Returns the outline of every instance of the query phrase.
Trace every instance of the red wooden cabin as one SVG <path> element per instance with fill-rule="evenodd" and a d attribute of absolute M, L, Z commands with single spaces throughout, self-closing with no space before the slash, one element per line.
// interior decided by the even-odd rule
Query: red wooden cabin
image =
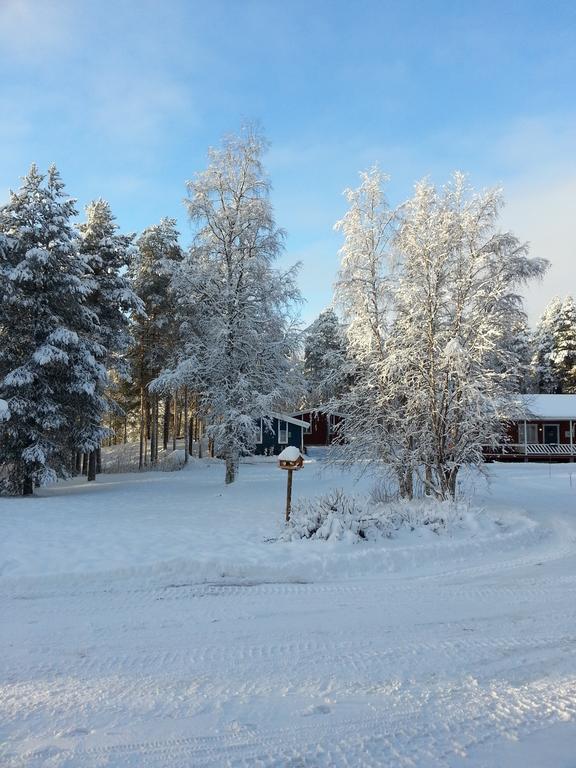
<path fill-rule="evenodd" d="M 304 446 L 324 446 L 329 445 L 335 441 L 338 435 L 338 426 L 342 421 L 344 417 L 342 414 L 334 413 L 329 413 L 319 410 L 306 410 L 296 412 L 291 414 L 293 417 L 309 423 L 310 427 L 304 430 Z"/>
<path fill-rule="evenodd" d="M 573 461 L 576 454 L 576 395 L 522 395 L 528 412 L 526 419 L 512 421 L 508 424 L 503 444 L 496 449 L 486 449 L 486 455 L 489 460 L 510 461 Z"/>

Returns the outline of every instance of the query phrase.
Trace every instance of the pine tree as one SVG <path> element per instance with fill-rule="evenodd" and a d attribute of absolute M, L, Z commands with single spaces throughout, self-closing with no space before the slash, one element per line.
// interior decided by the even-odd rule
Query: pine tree
<path fill-rule="evenodd" d="M 144 230 L 137 240 L 137 256 L 131 261 L 130 274 L 132 287 L 143 303 L 144 314 L 133 315 L 131 331 L 135 341 L 130 353 L 132 374 L 140 394 L 140 466 L 144 464 L 148 434 L 154 439 L 152 461 L 156 460 L 158 442 L 156 433 L 158 424 L 153 419 L 156 406 L 155 397 L 149 391 L 149 385 L 174 359 L 178 337 L 175 298 L 171 286 L 171 274 L 183 257 L 175 219 L 163 218 L 157 225 L 153 225 Z"/>
<path fill-rule="evenodd" d="M 576 389 L 576 307 L 572 297 L 568 296 L 563 301 L 553 326 L 554 342 L 554 348 L 551 355 L 551 362 L 557 372 L 560 393 L 573 393 Z"/>
<path fill-rule="evenodd" d="M 346 352 L 346 337 L 342 326 L 332 307 L 320 312 L 319 316 L 308 328 L 305 335 L 304 360 L 304 372 L 307 389 L 307 399 L 310 405 L 319 405 L 344 394 L 350 381 L 350 375 Z"/>
<path fill-rule="evenodd" d="M 537 325 L 533 339 L 533 353 L 531 365 L 532 374 L 537 392 L 556 394 L 561 391 L 561 383 L 558 369 L 554 362 L 554 356 L 557 339 L 556 325 L 562 309 L 562 301 L 555 296 L 546 308 Z"/>
<path fill-rule="evenodd" d="M 130 372 L 125 355 L 132 341 L 129 331 L 129 315 L 143 315 L 143 304 L 133 291 L 125 271 L 137 250 L 132 244 L 134 235 L 120 235 L 110 205 L 100 198 L 86 206 L 86 221 L 79 226 L 81 251 L 93 286 L 87 301 L 99 320 L 96 337 L 101 347 L 99 359 L 116 382 L 129 378 Z M 119 415 L 123 410 L 101 390 L 99 405 L 106 404 L 106 410 Z M 103 421 L 105 412 L 91 414 L 91 418 Z M 88 480 L 96 479 L 94 473 L 89 471 Z M 110 378 L 106 382 L 110 394 Z M 92 457 L 90 467 L 94 469 Z"/>
<path fill-rule="evenodd" d="M 34 483 L 43 483 L 66 474 L 73 450 L 90 451 L 98 446 L 103 433 L 99 421 L 92 416 L 102 408 L 99 388 L 105 379 L 105 370 L 99 362 L 101 347 L 97 341 L 98 317 L 86 304 L 92 285 L 86 277 L 86 265 L 80 255 L 72 219 L 76 214 L 74 203 L 66 194 L 56 168 L 51 166 L 45 178 L 33 165 L 21 187 L 0 210 L 0 232 L 9 246 L 2 249 L 0 265 L 0 397 L 8 403 L 10 418 L 0 426 L 0 463 L 8 468 L 3 488 L 10 493 L 32 494 Z"/>
<path fill-rule="evenodd" d="M 188 209 L 191 220 L 197 227 L 192 248 L 174 274 L 173 285 L 179 300 L 182 340 L 178 365 L 162 377 L 159 386 L 185 386 L 199 394 L 200 408 L 209 420 L 209 434 L 226 462 L 226 483 L 235 481 L 239 456 L 253 449 L 256 438 L 256 419 L 269 417 L 271 411 L 294 393 L 291 358 L 298 344 L 291 311 L 299 298 L 294 269 L 283 273 L 272 267 L 283 247 L 284 233 L 276 227 L 269 198 L 270 184 L 264 172 L 261 158 L 266 145 L 256 131 L 248 127 L 238 136 L 227 137 L 221 149 L 210 149 L 208 168 L 189 183 Z"/>

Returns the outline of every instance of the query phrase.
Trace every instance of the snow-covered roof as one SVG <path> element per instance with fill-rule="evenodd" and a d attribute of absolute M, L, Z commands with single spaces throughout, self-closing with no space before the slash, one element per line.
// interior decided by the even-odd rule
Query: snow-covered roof
<path fill-rule="evenodd" d="M 306 414 L 322 414 L 341 417 L 341 418 L 345 418 L 345 414 L 333 410 L 329 410 L 324 406 L 317 406 L 315 407 L 293 412 L 294 416 L 298 416 Z"/>
<path fill-rule="evenodd" d="M 301 455 L 300 451 L 297 447 L 293 446 L 288 446 L 278 455 L 278 459 L 284 461 L 296 461 Z"/>
<path fill-rule="evenodd" d="M 270 413 L 270 417 L 276 418 L 280 420 L 285 421 L 300 427 L 305 428 L 310 426 L 308 422 L 301 420 L 285 414 L 277 413 Z"/>
<path fill-rule="evenodd" d="M 8 403 L 4 400 L 0 398 L 0 422 L 8 420 L 10 417 L 10 412 L 8 407 Z"/>
<path fill-rule="evenodd" d="M 576 420 L 576 395 L 564 394 L 555 395 L 551 394 L 533 394 L 529 395 L 521 395 L 522 399 L 527 409 L 534 418 L 545 420 L 557 419 Z"/>

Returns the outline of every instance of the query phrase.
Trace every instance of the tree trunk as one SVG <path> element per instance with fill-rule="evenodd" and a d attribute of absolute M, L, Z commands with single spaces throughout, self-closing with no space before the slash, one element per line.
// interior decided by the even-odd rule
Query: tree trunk
<path fill-rule="evenodd" d="M 156 465 L 158 458 L 158 397 L 153 394 L 151 400 L 150 413 L 150 461 L 152 465 Z"/>
<path fill-rule="evenodd" d="M 82 475 L 86 476 L 88 473 L 88 455 L 87 453 L 83 453 L 82 458 Z"/>
<path fill-rule="evenodd" d="M 190 418 L 189 422 L 188 441 L 188 449 L 189 455 L 193 456 L 194 434 L 194 419 Z"/>
<path fill-rule="evenodd" d="M 143 469 L 144 459 L 144 431 L 145 427 L 144 418 L 144 388 L 145 387 L 141 386 L 140 391 L 140 413 L 139 456 L 139 469 Z"/>
<path fill-rule="evenodd" d="M 189 454 L 188 435 L 189 426 L 188 419 L 188 391 L 187 387 L 184 387 L 183 417 L 184 431 L 184 463 L 188 463 Z"/>
<path fill-rule="evenodd" d="M 178 428 L 178 409 L 177 392 L 174 392 L 174 402 L 173 425 L 172 450 L 175 451 L 176 449 L 176 444 Z"/>
<path fill-rule="evenodd" d="M 96 474 L 101 474 L 102 472 L 102 460 L 101 447 L 99 446 L 96 450 Z"/>
<path fill-rule="evenodd" d="M 88 455 L 88 459 L 87 478 L 88 481 L 95 481 L 96 477 L 96 451 L 90 451 Z"/>
<path fill-rule="evenodd" d="M 163 429 L 163 449 L 166 451 L 168 447 L 170 427 L 171 415 L 171 397 L 169 396 L 164 399 Z"/>
<path fill-rule="evenodd" d="M 238 456 L 233 454 L 227 454 L 226 459 L 226 464 L 225 483 L 230 484 L 234 482 L 236 478 L 237 471 L 238 465 Z"/>
<path fill-rule="evenodd" d="M 34 484 L 32 476 L 26 475 L 24 478 L 22 488 L 22 496 L 29 496 L 33 495 Z"/>
<path fill-rule="evenodd" d="M 76 475 L 77 475 L 81 474 L 82 470 L 82 453 L 80 452 L 76 452 L 75 463 L 75 471 Z"/>

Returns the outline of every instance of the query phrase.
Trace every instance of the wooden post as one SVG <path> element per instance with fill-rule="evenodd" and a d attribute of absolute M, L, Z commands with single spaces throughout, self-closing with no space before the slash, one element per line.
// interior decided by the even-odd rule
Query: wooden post
<path fill-rule="evenodd" d="M 527 423 L 525 419 L 523 423 L 524 427 L 524 462 L 528 461 L 527 440 Z"/>
<path fill-rule="evenodd" d="M 287 523 L 290 519 L 291 507 L 292 482 L 293 469 L 288 469 L 287 488 L 286 506 L 285 519 Z"/>

